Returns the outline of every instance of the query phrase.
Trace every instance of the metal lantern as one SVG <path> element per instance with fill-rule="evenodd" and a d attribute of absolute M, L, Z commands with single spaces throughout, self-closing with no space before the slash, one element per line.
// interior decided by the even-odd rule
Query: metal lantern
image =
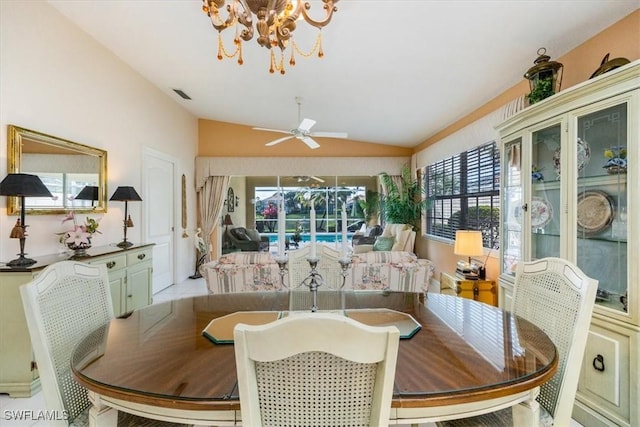
<path fill-rule="evenodd" d="M 534 66 L 527 70 L 524 76 L 529 81 L 531 92 L 528 97 L 531 104 L 546 98 L 560 91 L 562 75 L 563 64 L 555 61 L 550 61 L 550 57 L 546 53 L 546 48 L 541 48 L 537 51 L 538 57 L 534 62 Z"/>

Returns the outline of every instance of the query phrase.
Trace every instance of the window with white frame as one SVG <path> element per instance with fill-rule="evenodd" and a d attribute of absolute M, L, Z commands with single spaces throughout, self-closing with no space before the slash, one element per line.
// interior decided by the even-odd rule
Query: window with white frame
<path fill-rule="evenodd" d="M 426 215 L 426 234 L 454 240 L 456 229 L 481 230 L 483 235 L 483 246 L 491 248 L 497 247 L 499 234 L 499 205 L 500 157 L 496 142 L 492 141 L 425 167 L 424 183 L 427 197 L 431 200 L 431 206 Z"/>

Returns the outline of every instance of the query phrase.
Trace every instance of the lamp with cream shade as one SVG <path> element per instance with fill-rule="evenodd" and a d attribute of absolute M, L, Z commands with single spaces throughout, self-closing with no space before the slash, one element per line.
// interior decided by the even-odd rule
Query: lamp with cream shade
<path fill-rule="evenodd" d="M 458 261 L 456 271 L 464 275 L 468 279 L 478 279 L 477 268 L 471 264 L 471 256 L 480 256 L 484 254 L 483 248 L 482 235 L 481 231 L 467 230 L 457 230 L 454 247 L 454 254 L 468 257 L 468 261 Z"/>

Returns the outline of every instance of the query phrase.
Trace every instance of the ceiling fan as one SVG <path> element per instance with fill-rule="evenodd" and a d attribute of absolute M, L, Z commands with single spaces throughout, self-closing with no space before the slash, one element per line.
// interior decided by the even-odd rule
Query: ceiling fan
<path fill-rule="evenodd" d="M 321 183 L 324 183 L 325 181 L 324 179 L 314 176 L 294 176 L 293 178 L 299 183 L 306 183 L 310 181 L 310 180 L 314 180 Z"/>
<path fill-rule="evenodd" d="M 341 132 L 311 132 L 311 128 L 315 125 L 316 121 L 308 118 L 300 120 L 301 97 L 296 97 L 295 99 L 298 106 L 298 120 L 299 124 L 297 128 L 290 130 L 284 130 L 265 128 L 255 127 L 252 129 L 257 130 L 291 134 L 288 136 L 277 139 L 265 144 L 267 146 L 272 146 L 295 137 L 304 142 L 309 148 L 314 149 L 318 148 L 320 145 L 311 137 L 347 138 L 347 133 Z"/>

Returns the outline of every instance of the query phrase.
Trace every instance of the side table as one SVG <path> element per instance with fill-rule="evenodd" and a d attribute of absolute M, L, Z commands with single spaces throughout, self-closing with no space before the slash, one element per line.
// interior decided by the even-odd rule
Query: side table
<path fill-rule="evenodd" d="M 441 293 L 445 294 L 454 295 L 465 298 L 471 299 L 489 304 L 494 306 L 498 306 L 498 294 L 496 282 L 492 280 L 472 280 L 453 274 L 442 272 L 440 278 Z"/>

